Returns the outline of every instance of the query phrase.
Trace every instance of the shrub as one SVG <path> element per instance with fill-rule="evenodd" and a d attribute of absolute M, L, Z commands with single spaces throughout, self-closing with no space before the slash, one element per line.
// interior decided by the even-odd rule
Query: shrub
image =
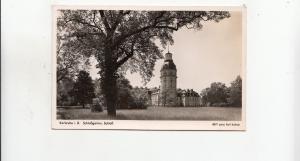
<path fill-rule="evenodd" d="M 134 109 L 146 109 L 148 105 L 149 100 L 148 89 L 144 88 L 140 88 L 136 87 L 132 89 L 130 94 L 131 98 L 129 100 L 128 104 L 129 108 Z"/>
<path fill-rule="evenodd" d="M 132 109 L 146 109 L 147 107 L 147 105 L 145 101 L 137 99 L 133 100 L 131 103 L 130 101 L 129 107 Z"/>
<path fill-rule="evenodd" d="M 99 99 L 98 98 L 94 98 L 93 100 L 93 104 L 91 106 L 91 112 L 103 112 L 103 106 L 101 104 Z"/>

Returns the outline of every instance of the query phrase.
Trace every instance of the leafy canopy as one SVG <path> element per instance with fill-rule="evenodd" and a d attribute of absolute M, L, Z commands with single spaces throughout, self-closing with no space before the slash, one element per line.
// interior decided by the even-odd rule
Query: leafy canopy
<path fill-rule="evenodd" d="M 161 50 L 155 40 L 159 40 L 163 48 L 165 48 L 168 42 L 173 45 L 173 40 L 172 36 L 173 32 L 178 30 L 183 27 L 198 29 L 202 29 L 202 21 L 213 21 L 218 22 L 223 19 L 230 17 L 229 12 L 221 11 L 142 11 L 120 10 L 60 10 L 57 24 L 58 30 L 58 34 L 64 42 L 71 42 L 80 53 L 84 55 L 95 55 L 98 61 L 98 65 L 101 74 L 105 68 L 109 68 L 120 73 L 125 73 L 128 69 L 132 72 L 139 72 L 145 82 L 149 81 L 153 74 L 153 71 L 156 60 L 163 57 Z"/>

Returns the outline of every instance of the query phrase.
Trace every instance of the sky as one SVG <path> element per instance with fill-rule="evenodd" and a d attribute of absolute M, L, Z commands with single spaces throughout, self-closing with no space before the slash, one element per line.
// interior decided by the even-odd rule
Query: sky
<path fill-rule="evenodd" d="M 209 87 L 212 82 L 221 82 L 229 86 L 232 81 L 239 75 L 241 75 L 242 67 L 242 16 L 241 12 L 231 12 L 231 17 L 223 20 L 218 23 L 214 22 L 204 22 L 201 30 L 188 29 L 183 28 L 173 33 L 174 45 L 169 46 L 169 50 L 173 55 L 173 60 L 177 68 L 177 88 L 186 89 L 193 89 L 200 93 L 202 89 Z M 154 75 L 148 83 L 144 85 L 139 73 L 130 74 L 128 71 L 125 77 L 129 80 L 132 86 L 155 87 L 159 87 L 160 83 L 160 70 L 164 60 L 158 60 L 155 65 Z M 98 78 L 97 70 L 95 67 L 96 61 L 92 59 L 92 65 L 90 72 L 93 79 Z M 164 53 L 168 52 L 168 49 L 164 49 Z"/>

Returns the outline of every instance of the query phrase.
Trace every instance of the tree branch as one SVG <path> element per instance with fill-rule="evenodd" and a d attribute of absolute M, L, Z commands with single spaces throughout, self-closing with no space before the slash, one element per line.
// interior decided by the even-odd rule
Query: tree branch
<path fill-rule="evenodd" d="M 105 34 L 101 27 L 98 26 L 95 20 L 96 18 L 96 11 L 94 11 L 93 14 L 93 22 L 96 27 L 104 34 Z"/>
<path fill-rule="evenodd" d="M 111 31 L 111 28 L 109 24 L 106 16 L 105 15 L 103 10 L 99 10 L 100 15 L 103 20 L 104 25 L 106 29 L 106 31 Z"/>
<path fill-rule="evenodd" d="M 176 27 L 170 26 L 156 26 L 152 28 L 163 28 L 172 30 L 177 31 L 178 29 L 177 25 Z"/>
<path fill-rule="evenodd" d="M 119 38 L 118 41 L 116 41 L 113 45 L 113 46 L 117 46 L 118 45 L 126 39 L 131 36 L 142 32 L 152 28 L 164 28 L 177 31 L 178 30 L 178 26 L 175 27 L 171 26 L 157 26 L 159 23 L 170 20 L 171 19 L 167 19 L 158 21 L 161 17 L 162 18 L 165 13 L 165 11 L 162 11 L 160 15 L 155 18 L 153 24 L 151 24 L 147 26 L 143 27 L 132 32 L 124 35 Z"/>
<path fill-rule="evenodd" d="M 114 32 L 117 28 L 118 26 L 121 22 L 124 16 L 130 13 L 130 11 L 123 12 L 125 11 L 121 10 L 120 11 L 118 17 L 114 24 L 112 25 L 111 30 Z"/>
<path fill-rule="evenodd" d="M 73 21 L 79 23 L 83 25 L 86 25 L 90 27 L 95 28 L 99 30 L 100 30 L 100 32 L 104 34 L 103 30 L 98 26 L 97 26 L 95 22 L 94 21 L 94 25 L 91 24 L 87 22 L 83 21 L 79 19 L 73 18 L 74 19 L 70 19 L 65 23 L 71 22 L 69 21 Z"/>
<path fill-rule="evenodd" d="M 127 53 L 125 57 L 117 62 L 116 68 L 120 67 L 122 65 L 130 58 L 134 55 L 134 48 L 135 42 L 133 42 L 131 46 L 131 49 L 129 53 Z M 127 52 L 125 51 L 124 51 L 125 53 Z"/>

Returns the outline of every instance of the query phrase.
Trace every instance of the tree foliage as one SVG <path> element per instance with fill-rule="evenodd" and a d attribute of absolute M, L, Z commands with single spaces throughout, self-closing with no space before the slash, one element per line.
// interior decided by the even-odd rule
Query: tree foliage
<path fill-rule="evenodd" d="M 101 78 L 102 88 L 108 107 L 108 114 L 112 116 L 116 116 L 117 97 L 116 93 L 118 92 L 117 86 L 117 80 L 121 74 L 129 70 L 132 72 L 139 72 L 145 82 L 148 82 L 153 75 L 153 71 L 156 60 L 163 58 L 162 51 L 154 41 L 159 40 L 164 49 L 168 42 L 173 43 L 172 33 L 183 27 L 198 29 L 202 29 L 202 21 L 213 21 L 218 22 L 223 19 L 230 17 L 229 12 L 217 11 L 142 11 L 120 10 L 60 10 L 59 16 L 57 22 L 58 30 L 63 40 L 73 42 L 78 50 L 79 49 L 81 54 L 85 55 L 92 54 L 97 58 Z"/>
<path fill-rule="evenodd" d="M 73 88 L 74 84 L 75 83 L 73 79 L 68 78 L 64 78 L 66 79 L 63 79 L 57 83 L 57 106 L 68 106 L 73 105 L 74 101 L 74 99 L 71 95 L 70 92 Z"/>
<path fill-rule="evenodd" d="M 68 41 L 62 38 L 63 37 L 61 32 L 59 32 L 57 34 L 56 52 L 57 70 L 57 83 L 65 79 L 74 79 L 78 73 L 79 73 L 80 69 L 85 68 L 89 66 L 89 56 L 91 55 L 82 55 L 81 49 L 78 41 L 72 40 L 68 40 Z M 58 29 L 58 31 L 62 30 Z"/>
<path fill-rule="evenodd" d="M 231 106 L 240 107 L 242 106 L 242 80 L 240 76 L 236 76 L 238 77 L 232 82 L 231 81 L 231 86 L 229 88 L 229 96 L 228 101 Z"/>
<path fill-rule="evenodd" d="M 128 79 L 127 79 L 123 76 L 122 76 L 117 80 L 118 96 L 118 100 L 117 105 L 118 103 L 117 109 L 129 109 L 146 108 L 148 104 L 149 100 L 148 93 L 149 89 L 146 88 L 132 87 Z M 105 100 L 101 99 L 103 98 L 103 94 L 99 85 L 101 80 L 99 78 L 96 82 L 95 80 L 95 89 L 96 97 L 99 98 L 103 102 L 100 104 L 105 105 Z"/>
<path fill-rule="evenodd" d="M 225 104 L 227 103 L 228 93 L 228 89 L 224 83 L 219 82 L 215 82 L 211 84 L 209 88 L 204 89 L 201 93 L 202 100 L 205 104 L 209 103 L 209 104 L 214 106 L 216 105 Z"/>
<path fill-rule="evenodd" d="M 72 95 L 74 96 L 76 102 L 81 104 L 83 107 L 84 108 L 86 103 L 92 103 L 92 100 L 95 96 L 94 89 L 94 85 L 90 76 L 88 72 L 84 71 L 80 71 L 77 77 L 77 79 L 75 83 L 72 91 Z"/>
<path fill-rule="evenodd" d="M 242 80 L 240 76 L 236 76 L 238 77 L 233 81 L 231 83 L 230 87 L 225 87 L 227 86 L 223 83 L 217 82 L 212 83 L 209 87 L 202 90 L 200 95 L 203 103 L 204 105 L 217 106 L 225 106 L 242 107 Z"/>
<path fill-rule="evenodd" d="M 121 77 L 117 80 L 118 96 L 117 104 L 118 104 L 117 108 L 122 109 L 127 109 L 129 105 L 129 103 L 132 99 L 132 97 L 130 91 L 132 90 L 132 86 L 130 84 L 129 80 L 127 79 L 123 76 Z"/>
<path fill-rule="evenodd" d="M 61 10 L 61 15 L 58 19 L 58 25 L 62 34 L 62 39 L 72 41 L 76 47 L 77 50 L 81 50 L 81 53 L 85 55 L 93 54 L 97 56 L 100 66 L 104 66 L 105 47 L 108 46 L 111 48 L 110 54 L 112 59 L 115 59 L 116 64 L 111 64 L 117 69 L 126 63 L 122 70 L 129 69 L 134 72 L 139 71 L 142 77 L 147 81 L 153 74 L 154 63 L 157 59 L 162 58 L 161 51 L 155 43 L 154 40 L 159 39 L 164 48 L 168 42 L 173 43 L 172 33 L 183 27 L 198 29 L 202 29 L 202 21 L 219 21 L 230 16 L 229 12 L 213 11 L 130 11 L 125 11 L 121 10 L 117 11 L 91 10 Z M 112 43 L 107 44 L 108 41 Z"/>
<path fill-rule="evenodd" d="M 144 109 L 147 108 L 147 107 L 150 103 L 149 93 L 149 89 L 147 88 L 140 88 L 136 87 L 131 90 L 131 95 L 133 99 L 132 100 L 129 105 L 130 108 L 140 109 Z"/>

